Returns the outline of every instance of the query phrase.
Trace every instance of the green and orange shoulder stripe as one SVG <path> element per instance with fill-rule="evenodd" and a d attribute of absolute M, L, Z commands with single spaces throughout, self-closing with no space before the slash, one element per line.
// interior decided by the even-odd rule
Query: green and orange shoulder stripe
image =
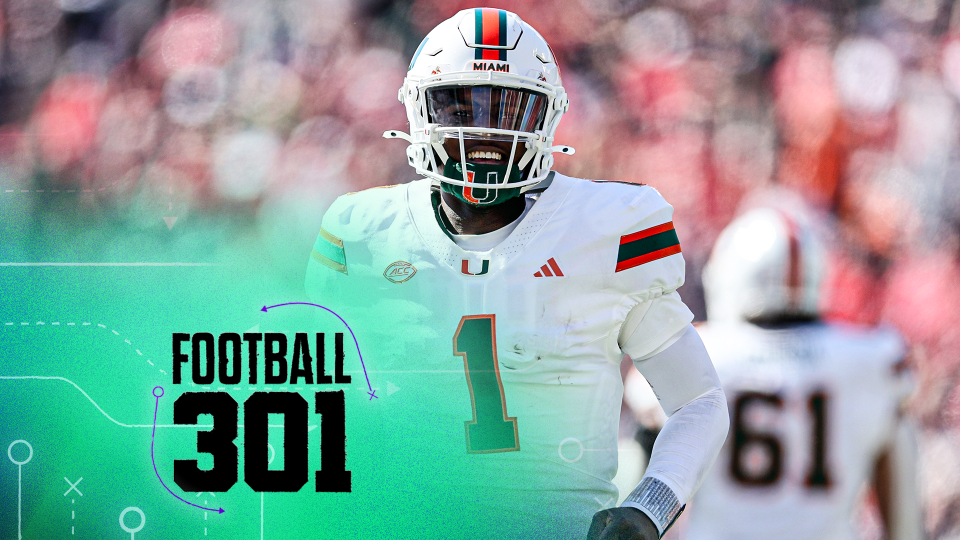
<path fill-rule="evenodd" d="M 337 198 L 324 215 L 323 222 L 311 254 L 313 260 L 330 269 L 348 275 L 347 258 L 343 238 L 337 234 L 349 239 L 355 239 L 357 229 L 383 218 L 384 211 L 391 208 L 396 209 L 396 200 L 403 195 L 393 188 L 403 187 L 404 183 L 384 186 L 377 186 L 356 192 L 347 193 Z M 350 223 L 346 224 L 340 219 L 341 215 L 350 215 Z M 355 230 L 353 234 L 346 232 L 351 228 Z"/>
<path fill-rule="evenodd" d="M 341 273 L 348 274 L 344 245 L 342 239 L 332 234 L 325 229 L 321 227 L 318 236 L 311 254 L 311 258 L 322 265 Z"/>
<path fill-rule="evenodd" d="M 578 210 L 584 218 L 595 223 L 598 230 L 610 230 L 609 236 L 604 235 L 605 249 L 610 249 L 610 242 L 617 242 L 617 254 L 615 262 L 608 258 L 601 263 L 605 271 L 611 268 L 617 273 L 640 266 L 681 253 L 681 246 L 672 220 L 674 208 L 652 187 L 641 183 L 622 181 L 590 180 L 578 183 L 579 193 L 576 198 Z M 679 269 L 671 268 L 670 272 L 680 270 L 682 279 L 683 266 L 681 262 Z"/>
<path fill-rule="evenodd" d="M 672 221 L 640 230 L 620 237 L 619 247 L 615 272 L 618 272 L 632 268 L 672 255 L 681 253 L 681 247 Z"/>

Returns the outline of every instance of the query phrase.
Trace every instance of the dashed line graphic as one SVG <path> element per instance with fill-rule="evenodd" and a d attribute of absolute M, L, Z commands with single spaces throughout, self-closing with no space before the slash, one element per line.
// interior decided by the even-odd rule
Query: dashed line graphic
<path fill-rule="evenodd" d="M 96 327 L 111 331 L 115 336 L 121 336 L 121 334 L 117 330 L 109 328 L 105 325 L 97 322 Z M 132 343 L 128 337 L 122 336 L 125 343 L 133 347 Z M 153 367 L 156 367 L 149 357 L 144 358 L 148 364 Z M 79 326 L 93 326 L 93 323 L 89 322 L 82 322 Z M 43 321 L 38 321 L 34 324 L 37 326 L 47 326 Z M 134 349 L 138 356 L 144 357 L 144 354 L 138 349 Z M 50 323 L 50 326 L 60 326 L 61 322 L 58 321 Z M 5 322 L 4 326 L 15 326 L 15 322 Z M 65 326 L 77 326 L 77 323 L 73 322 L 67 322 Z M 30 326 L 30 322 L 21 322 L 20 326 Z M 167 373 L 163 370 L 158 370 L 162 375 Z"/>
<path fill-rule="evenodd" d="M 0 262 L 0 267 L 209 267 L 220 266 L 220 263 L 215 263 L 163 262 L 129 262 L 125 263 L 115 262 L 98 262 L 94 263 L 78 262 Z"/>
<path fill-rule="evenodd" d="M 103 186 L 96 189 L 97 192 L 102 192 L 117 185 L 121 179 L 117 179 L 111 184 L 107 186 Z M 75 193 L 79 191 L 76 189 L 62 190 L 58 189 L 50 189 L 50 193 Z M 18 193 L 43 193 L 47 190 L 37 189 L 31 190 L 27 189 L 20 189 Z M 11 189 L 5 189 L 5 193 L 17 193 L 17 190 Z M 94 191 L 91 189 L 83 189 L 79 192 L 90 193 Z"/>
<path fill-rule="evenodd" d="M 82 498 L 83 494 L 76 486 L 84 479 L 81 476 L 76 482 L 72 482 L 65 476 L 64 479 L 70 487 L 67 490 L 63 495 L 65 497 L 74 491 Z M 75 520 L 75 510 L 71 510 L 71 520 Z M 71 525 L 71 535 L 75 535 L 75 525 Z M 75 498 L 71 498 L 71 504 L 75 504 Z"/>

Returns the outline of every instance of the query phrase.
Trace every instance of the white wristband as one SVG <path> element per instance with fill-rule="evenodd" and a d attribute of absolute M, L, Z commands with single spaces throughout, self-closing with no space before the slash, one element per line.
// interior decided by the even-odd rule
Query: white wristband
<path fill-rule="evenodd" d="M 658 533 L 662 536 L 684 509 L 676 495 L 666 484 L 653 477 L 646 476 L 624 501 L 621 505 L 637 508 L 647 514 L 658 528 Z"/>

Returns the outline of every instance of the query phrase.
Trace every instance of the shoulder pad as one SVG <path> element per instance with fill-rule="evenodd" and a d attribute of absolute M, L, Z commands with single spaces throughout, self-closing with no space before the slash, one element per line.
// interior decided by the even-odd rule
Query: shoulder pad
<path fill-rule="evenodd" d="M 662 258 L 681 253 L 681 247 L 672 221 L 673 209 L 653 187 L 619 182 L 603 182 L 591 181 L 582 183 L 580 194 L 587 221 L 592 223 L 599 233 L 605 236 L 615 236 L 619 245 L 614 272 L 621 272 Z"/>
<path fill-rule="evenodd" d="M 359 240 L 378 231 L 385 230 L 392 222 L 398 213 L 403 212 L 406 207 L 403 202 L 406 193 L 405 184 L 375 187 L 358 192 L 349 193 L 338 197 L 325 213 L 322 222 L 322 229 L 342 240 L 352 241 Z"/>
<path fill-rule="evenodd" d="M 347 249 L 344 242 L 362 242 L 378 232 L 386 230 L 396 217 L 406 207 L 402 203 L 406 189 L 397 189 L 400 185 L 379 187 L 339 196 L 324 214 L 321 227 L 311 253 L 311 270 L 314 262 L 345 275 L 349 274 Z M 308 283 L 310 280 L 310 272 L 308 272 Z"/>
<path fill-rule="evenodd" d="M 672 222 L 673 209 L 653 187 L 616 182 L 598 182 L 562 177 L 558 175 L 556 180 L 571 184 L 561 211 L 569 227 L 561 241 L 580 262 L 580 268 L 584 273 L 610 276 L 609 284 L 639 301 L 645 301 L 675 290 L 683 284 L 685 267 L 678 238 Z"/>

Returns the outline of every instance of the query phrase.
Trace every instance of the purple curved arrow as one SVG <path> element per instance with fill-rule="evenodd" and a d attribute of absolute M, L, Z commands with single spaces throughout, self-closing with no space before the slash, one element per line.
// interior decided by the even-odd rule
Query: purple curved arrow
<path fill-rule="evenodd" d="M 189 505 L 206 510 L 216 512 L 219 514 L 226 512 L 223 508 L 215 509 L 203 507 L 190 502 L 183 499 L 178 496 L 169 489 L 162 480 L 156 467 L 154 456 L 154 445 L 156 425 L 157 415 L 159 404 L 159 400 L 163 393 L 162 387 L 154 387 L 153 394 L 156 399 L 156 403 L 152 437 L 151 442 L 151 458 L 156 475 L 161 484 L 169 493 L 181 501 Z M 159 396 L 155 392 L 159 388 L 161 392 Z"/>
<path fill-rule="evenodd" d="M 298 302 L 292 302 L 269 306 L 263 306 L 261 310 L 262 312 L 266 312 L 270 309 L 277 307 L 289 305 L 307 305 L 321 308 L 335 315 L 346 327 L 354 340 L 368 386 L 370 396 L 369 400 L 379 397 L 375 395 L 375 390 L 373 390 L 360 352 L 359 344 L 352 330 L 342 317 L 332 310 L 324 306 L 312 303 Z"/>

